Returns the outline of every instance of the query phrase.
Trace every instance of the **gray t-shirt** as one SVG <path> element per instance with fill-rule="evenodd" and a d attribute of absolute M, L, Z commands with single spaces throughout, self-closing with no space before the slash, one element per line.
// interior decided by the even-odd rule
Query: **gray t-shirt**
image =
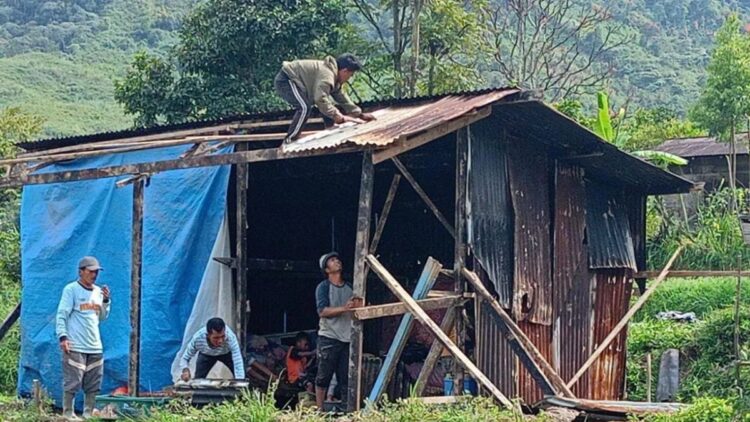
<path fill-rule="evenodd" d="M 326 307 L 340 307 L 345 305 L 353 295 L 353 291 L 351 285 L 347 283 L 341 286 L 337 286 L 327 279 L 319 283 L 316 289 L 316 300 L 318 314 Z M 320 318 L 318 335 L 344 342 L 350 342 L 351 332 L 351 313 L 348 312 L 334 317 L 326 318 L 322 317 Z"/>

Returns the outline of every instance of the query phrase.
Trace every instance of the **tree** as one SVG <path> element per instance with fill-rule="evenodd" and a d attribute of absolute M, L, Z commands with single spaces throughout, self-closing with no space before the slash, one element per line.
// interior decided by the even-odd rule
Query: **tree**
<path fill-rule="evenodd" d="M 750 111 L 750 37 L 743 33 L 741 21 L 736 14 L 731 14 L 716 34 L 716 47 L 712 53 L 708 68 L 708 76 L 705 86 L 697 103 L 691 112 L 693 119 L 709 130 L 710 134 L 717 136 L 722 140 L 731 144 L 730 176 L 729 187 L 734 191 L 736 179 L 736 154 L 735 137 L 737 126 L 748 118 Z"/>
<path fill-rule="evenodd" d="M 481 22 L 478 18 L 478 7 L 484 5 L 484 0 L 467 3 L 454 0 L 352 0 L 360 23 L 372 29 L 368 38 L 366 78 L 358 82 L 375 96 L 400 98 L 406 95 L 413 96 L 476 88 L 481 80 L 478 65 L 486 51 L 480 40 L 482 32 Z"/>
<path fill-rule="evenodd" d="M 173 122 L 188 119 L 218 117 L 230 114 L 257 111 L 281 104 L 273 92 L 273 79 L 283 60 L 316 57 L 337 52 L 342 32 L 347 26 L 346 9 L 342 1 L 288 0 L 281 1 L 263 0 L 210 0 L 198 5 L 187 17 L 179 34 L 179 43 L 168 57 L 162 58 L 144 53 L 137 54 L 125 77 L 115 82 L 115 98 L 135 119 L 136 125 L 149 125 L 159 122 Z"/>
<path fill-rule="evenodd" d="M 628 42 L 630 37 L 626 35 L 622 24 L 614 22 L 608 9 L 598 5 L 576 0 L 494 0 L 482 10 L 482 16 L 487 28 L 485 39 L 492 46 L 496 70 L 506 82 L 528 89 L 541 89 L 545 91 L 549 100 L 554 101 L 584 93 L 590 93 L 601 87 L 607 80 L 614 68 L 608 57 L 617 49 Z"/>

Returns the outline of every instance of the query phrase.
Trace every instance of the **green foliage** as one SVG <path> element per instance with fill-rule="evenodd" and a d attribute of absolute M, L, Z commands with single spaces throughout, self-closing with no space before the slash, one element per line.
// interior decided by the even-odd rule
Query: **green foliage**
<path fill-rule="evenodd" d="M 340 39 L 340 30 L 346 26 L 346 10 L 342 1 L 315 1 L 283 2 L 264 0 L 249 3 L 241 0 L 212 0 L 199 4 L 187 17 L 179 32 L 180 40 L 173 53 L 165 59 L 143 53 L 138 54 L 125 77 L 115 83 L 115 98 L 139 125 L 149 125 L 159 122 L 172 122 L 190 119 L 215 117 L 260 110 L 280 104 L 273 90 L 273 79 L 283 60 L 316 57 L 335 52 Z"/>
<path fill-rule="evenodd" d="M 718 270 L 736 269 L 740 258 L 745 265 L 750 262 L 750 248 L 746 247 L 742 238 L 738 219 L 736 213 L 730 211 L 729 204 L 732 199 L 732 192 L 728 189 L 722 189 L 709 195 L 698 205 L 695 217 L 689 222 L 668 213 L 661 212 L 662 225 L 656 234 L 647 239 L 648 261 L 653 268 L 662 268 L 676 248 L 687 238 L 692 241 L 674 263 L 674 269 L 697 270 L 713 269 Z M 745 203 L 743 190 L 737 190 L 738 202 Z"/>
<path fill-rule="evenodd" d="M 602 138 L 609 142 L 615 142 L 615 133 L 610 118 L 610 114 L 608 96 L 602 92 L 597 92 L 597 113 L 594 128 L 594 132 Z"/>
<path fill-rule="evenodd" d="M 665 107 L 657 107 L 652 109 L 638 109 L 623 122 L 622 131 L 628 134 L 628 138 L 624 141 L 623 148 L 630 151 L 641 150 L 653 148 L 668 139 L 700 136 L 704 134 L 702 130 L 689 120 L 681 119 L 676 112 Z"/>
<path fill-rule="evenodd" d="M 730 422 L 735 420 L 735 411 L 731 402 L 728 399 L 707 397 L 698 399 L 689 407 L 674 414 L 662 415 L 653 415 L 642 418 L 631 418 L 630 421 L 659 422 L 705 422 L 709 421 L 716 422 Z"/>
<path fill-rule="evenodd" d="M 724 140 L 728 140 L 731 132 L 750 112 L 750 37 L 742 32 L 742 23 L 737 14 L 731 14 L 716 34 L 716 47 L 711 56 L 711 60 L 708 66 L 708 79 L 698 102 L 692 113 L 694 120 L 709 129 L 710 133 L 717 135 Z"/>

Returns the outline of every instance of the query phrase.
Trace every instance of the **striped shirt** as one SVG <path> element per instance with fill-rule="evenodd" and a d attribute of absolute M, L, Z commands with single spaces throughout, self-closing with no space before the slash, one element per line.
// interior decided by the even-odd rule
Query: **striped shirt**
<path fill-rule="evenodd" d="M 218 347 L 213 347 L 209 344 L 208 339 L 207 331 L 204 326 L 194 334 L 187 347 L 180 361 L 180 369 L 188 368 L 190 360 L 198 353 L 210 356 L 219 356 L 231 353 L 234 366 L 234 377 L 237 379 L 245 379 L 245 374 L 244 365 L 241 352 L 237 338 L 234 332 L 229 327 L 225 327 L 226 339 L 222 345 Z"/>

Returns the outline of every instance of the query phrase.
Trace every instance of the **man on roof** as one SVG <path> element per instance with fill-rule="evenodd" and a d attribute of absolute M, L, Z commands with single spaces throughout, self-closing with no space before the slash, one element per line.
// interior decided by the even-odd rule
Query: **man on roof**
<path fill-rule="evenodd" d="M 280 97 L 288 103 L 296 110 L 287 133 L 284 143 L 290 143 L 299 137 L 301 130 L 309 116 L 313 105 L 317 107 L 323 117 L 325 127 L 348 122 L 360 123 L 370 121 L 375 119 L 372 114 L 362 112 L 361 108 L 354 104 L 342 89 L 343 85 L 362 67 L 359 61 L 354 55 L 347 53 L 335 58 L 328 56 L 323 60 L 297 60 L 283 63 L 281 68 L 274 81 L 275 88 Z"/>

